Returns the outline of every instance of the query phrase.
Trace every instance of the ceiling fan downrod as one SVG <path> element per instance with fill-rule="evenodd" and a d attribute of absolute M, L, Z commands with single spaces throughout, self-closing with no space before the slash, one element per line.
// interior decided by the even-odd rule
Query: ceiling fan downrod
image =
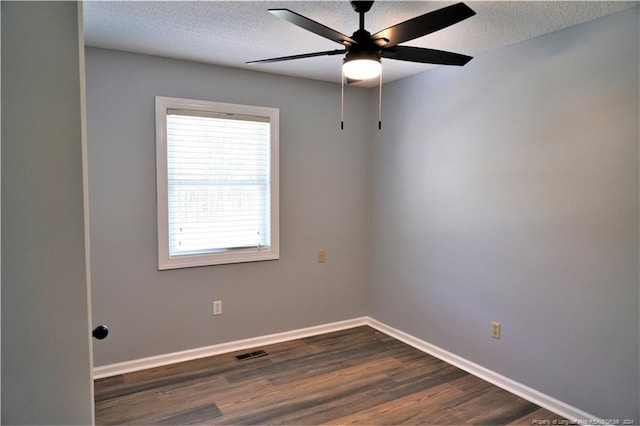
<path fill-rule="evenodd" d="M 370 10 L 374 2 L 372 1 L 351 1 L 352 8 L 359 14 L 359 29 L 364 31 L 364 14 Z"/>

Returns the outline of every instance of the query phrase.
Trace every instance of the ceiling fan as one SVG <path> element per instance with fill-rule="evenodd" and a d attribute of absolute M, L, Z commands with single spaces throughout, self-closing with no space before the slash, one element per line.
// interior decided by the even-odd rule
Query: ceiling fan
<path fill-rule="evenodd" d="M 446 51 L 399 45 L 401 43 L 415 39 L 442 29 L 475 15 L 474 11 L 462 2 L 421 15 L 372 34 L 364 28 L 364 16 L 371 8 L 375 1 L 351 1 L 352 8 L 359 14 L 359 29 L 350 37 L 288 9 L 269 9 L 269 12 L 291 23 L 344 46 L 340 49 L 273 58 L 247 62 L 248 63 L 268 63 L 321 56 L 346 54 L 343 61 L 343 73 L 349 83 L 377 77 L 381 74 L 381 58 L 432 64 L 464 66 L 473 57 Z"/>

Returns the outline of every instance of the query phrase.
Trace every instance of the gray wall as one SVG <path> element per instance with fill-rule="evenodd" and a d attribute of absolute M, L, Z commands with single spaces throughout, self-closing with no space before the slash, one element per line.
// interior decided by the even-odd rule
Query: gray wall
<path fill-rule="evenodd" d="M 93 344 L 96 366 L 178 351 L 358 317 L 367 314 L 366 291 L 368 266 L 367 237 L 367 159 L 368 128 L 375 125 L 366 112 L 367 90 L 349 87 L 346 96 L 347 117 L 344 131 L 340 131 L 340 94 L 338 85 L 99 49 L 86 49 L 89 174 L 93 315 L 94 322 L 108 324 L 111 332 L 106 340 Z M 162 271 L 157 271 L 154 99 L 156 95 L 179 97 L 280 108 L 280 200 L 281 260 Z M 212 316 L 213 300 L 223 300 L 223 316 Z M 316 249 L 326 249 L 327 263 L 316 264 Z"/>
<path fill-rule="evenodd" d="M 82 170 L 80 44 L 76 3 L 2 2 L 2 311 L 2 424 L 89 424 L 92 420 L 92 393 L 88 314 L 88 300 L 85 267 Z"/>
<path fill-rule="evenodd" d="M 371 315 L 377 319 L 602 418 L 639 420 L 639 305 L 638 248 L 639 37 L 638 8 L 477 57 L 462 69 L 440 68 L 385 86 L 384 126 L 373 142 Z M 502 340 L 490 338 L 490 322 L 502 322 Z"/>

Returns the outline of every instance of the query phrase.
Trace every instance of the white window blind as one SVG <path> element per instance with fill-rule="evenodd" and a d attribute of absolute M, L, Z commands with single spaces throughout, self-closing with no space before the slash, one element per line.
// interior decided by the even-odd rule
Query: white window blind
<path fill-rule="evenodd" d="M 273 131 L 270 117 L 255 115 L 165 106 L 163 112 L 165 123 L 164 133 L 166 158 L 166 224 L 161 223 L 165 217 L 159 214 L 159 232 L 166 225 L 166 246 L 162 248 L 164 238 L 159 238 L 161 252 L 166 250 L 168 256 L 160 255 L 161 269 L 183 266 L 167 266 L 172 260 L 192 257 L 197 260 L 179 264 L 187 266 L 257 260 L 264 259 L 252 257 L 249 253 L 273 252 L 272 182 L 273 170 L 272 157 Z M 229 255 L 226 260 L 206 260 L 205 255 Z M 276 250 L 266 259 L 278 258 L 276 237 Z M 159 191 L 161 186 L 161 179 L 159 174 Z"/>
<path fill-rule="evenodd" d="M 263 119 L 248 117 L 218 118 L 169 110 L 167 116 L 167 138 L 169 225 L 169 256 L 251 247 L 269 247 L 269 146 L 270 124 Z"/>

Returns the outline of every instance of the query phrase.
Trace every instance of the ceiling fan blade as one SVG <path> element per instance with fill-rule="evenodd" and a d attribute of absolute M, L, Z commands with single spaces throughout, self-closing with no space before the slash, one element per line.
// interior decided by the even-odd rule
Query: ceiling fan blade
<path fill-rule="evenodd" d="M 357 44 L 357 42 L 351 38 L 341 33 L 326 26 L 292 11 L 287 9 L 269 9 L 270 13 L 293 24 L 316 34 L 320 36 L 346 46 Z"/>
<path fill-rule="evenodd" d="M 463 66 L 473 58 L 471 56 L 450 52 L 424 48 L 405 46 L 396 46 L 392 48 L 386 48 L 381 52 L 381 57 L 405 61 L 424 63 L 446 65 L 452 65 Z"/>
<path fill-rule="evenodd" d="M 346 80 L 347 84 L 352 84 L 357 83 L 364 80 L 359 79 L 355 79 L 349 78 L 347 76 Z"/>
<path fill-rule="evenodd" d="M 403 22 L 383 30 L 371 36 L 372 40 L 381 38 L 390 40 L 385 47 L 392 47 L 404 42 L 426 35 L 447 27 L 475 15 L 474 11 L 464 3 L 459 3 L 430 12 Z"/>
<path fill-rule="evenodd" d="M 267 63 L 284 61 L 298 59 L 330 55 L 335 55 L 342 54 L 346 53 L 346 49 L 340 50 L 339 48 L 338 50 L 326 51 L 318 52 L 288 56 L 266 59 L 246 62 L 246 64 L 259 63 Z"/>

